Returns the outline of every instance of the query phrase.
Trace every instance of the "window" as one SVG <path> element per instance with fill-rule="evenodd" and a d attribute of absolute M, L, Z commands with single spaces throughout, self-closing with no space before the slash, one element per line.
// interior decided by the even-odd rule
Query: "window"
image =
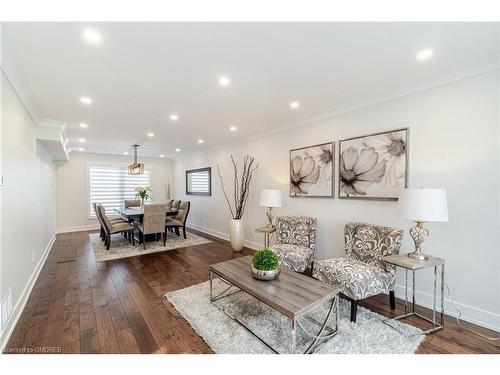
<path fill-rule="evenodd" d="M 200 195 L 211 196 L 211 167 L 206 167 L 208 168 L 203 168 L 191 170 L 186 170 L 186 195 Z"/>
<path fill-rule="evenodd" d="M 98 202 L 102 204 L 106 210 L 107 214 L 111 215 L 114 214 L 113 209 L 124 206 L 124 200 L 132 199 L 136 199 L 135 187 L 140 186 L 150 186 L 150 170 L 145 170 L 143 175 L 129 175 L 128 170 L 126 166 L 89 166 L 89 209 L 90 217 L 95 217 L 95 213 L 93 209 L 92 202 Z"/>

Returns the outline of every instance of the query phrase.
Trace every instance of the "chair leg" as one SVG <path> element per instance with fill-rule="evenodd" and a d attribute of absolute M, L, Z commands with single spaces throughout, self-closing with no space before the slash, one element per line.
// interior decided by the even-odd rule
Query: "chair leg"
<path fill-rule="evenodd" d="M 135 245 L 135 241 L 134 230 L 133 232 L 132 230 L 130 235 L 132 239 L 132 243 L 134 247 Z"/>
<path fill-rule="evenodd" d="M 163 235 L 163 246 L 166 246 L 166 232 L 164 232 Z"/>
<path fill-rule="evenodd" d="M 395 300 L 395 293 L 394 291 L 390 291 L 389 294 L 390 307 L 393 311 L 396 307 Z"/>
<path fill-rule="evenodd" d="M 183 228 L 183 235 L 184 239 L 187 239 L 186 233 L 186 229 L 184 225 Z"/>
<path fill-rule="evenodd" d="M 178 236 L 180 236 L 180 232 L 178 227 L 175 227 L 175 234 Z"/>
<path fill-rule="evenodd" d="M 145 251 L 146 248 L 145 241 L 146 243 L 145 238 L 145 234 L 143 234 L 142 239 L 143 248 Z"/>
<path fill-rule="evenodd" d="M 106 250 L 109 250 L 110 249 L 111 235 L 110 233 L 108 236 L 107 234 Z"/>
<path fill-rule="evenodd" d="M 355 300 L 351 300 L 351 316 L 350 318 L 351 322 L 356 322 L 357 310 L 357 306 L 358 302 Z"/>

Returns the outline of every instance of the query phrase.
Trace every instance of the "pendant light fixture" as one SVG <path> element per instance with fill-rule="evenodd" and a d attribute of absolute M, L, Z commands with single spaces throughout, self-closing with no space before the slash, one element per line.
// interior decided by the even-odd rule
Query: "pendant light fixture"
<path fill-rule="evenodd" d="M 128 168 L 128 174 L 131 175 L 137 175 L 144 174 L 144 164 L 138 163 L 137 162 L 137 148 L 140 146 L 136 144 L 132 146 L 133 150 L 133 162 Z"/>

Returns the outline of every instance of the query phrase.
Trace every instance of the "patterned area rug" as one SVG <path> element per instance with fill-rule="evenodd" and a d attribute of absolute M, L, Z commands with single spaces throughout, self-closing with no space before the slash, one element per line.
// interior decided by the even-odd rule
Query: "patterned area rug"
<path fill-rule="evenodd" d="M 155 241 L 146 242 L 146 249 L 143 249 L 142 244 L 136 243 L 134 247 L 122 235 L 112 235 L 110 250 L 106 250 L 104 243 L 100 238 L 98 233 L 93 233 L 89 235 L 94 252 L 97 261 L 105 261 L 136 256 L 153 253 L 166 251 L 203 244 L 212 242 L 204 238 L 188 232 L 187 235 L 187 239 L 174 235 L 176 234 L 169 233 L 165 247 L 160 239 L 159 243 Z"/>
<path fill-rule="evenodd" d="M 350 323 L 350 302 L 340 299 L 339 333 L 320 349 L 319 353 L 336 354 L 413 354 L 426 337 L 421 335 L 422 330 L 394 320 L 390 323 L 406 334 L 402 335 L 381 321 L 384 317 L 362 307 L 358 307 L 357 323 Z M 242 327 L 209 302 L 209 282 L 204 282 L 190 287 L 165 294 L 167 299 L 216 353 L 233 354 L 259 354 L 272 353 L 272 351 Z M 289 319 L 244 292 L 239 292 L 215 302 L 232 316 L 236 316 L 269 344 L 281 353 L 288 353 L 291 336 Z M 311 339 L 298 327 L 297 334 L 297 352 L 303 352 Z M 327 305 L 310 317 L 322 322 L 327 312 Z M 302 320 L 301 324 L 307 331 L 316 331 L 319 329 L 307 320 Z M 224 289 L 225 284 L 214 279 L 214 294 Z M 335 317 L 328 323 L 332 328 L 335 324 Z"/>

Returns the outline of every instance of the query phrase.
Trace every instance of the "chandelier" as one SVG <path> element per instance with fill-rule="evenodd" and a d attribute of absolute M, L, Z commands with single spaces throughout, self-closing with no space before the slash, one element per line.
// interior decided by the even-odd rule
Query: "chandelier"
<path fill-rule="evenodd" d="M 134 157 L 133 158 L 133 163 L 128 166 L 128 174 L 131 175 L 137 175 L 144 174 L 144 164 L 138 163 L 137 162 L 137 148 L 140 146 L 136 144 L 132 146 L 133 150 Z"/>

